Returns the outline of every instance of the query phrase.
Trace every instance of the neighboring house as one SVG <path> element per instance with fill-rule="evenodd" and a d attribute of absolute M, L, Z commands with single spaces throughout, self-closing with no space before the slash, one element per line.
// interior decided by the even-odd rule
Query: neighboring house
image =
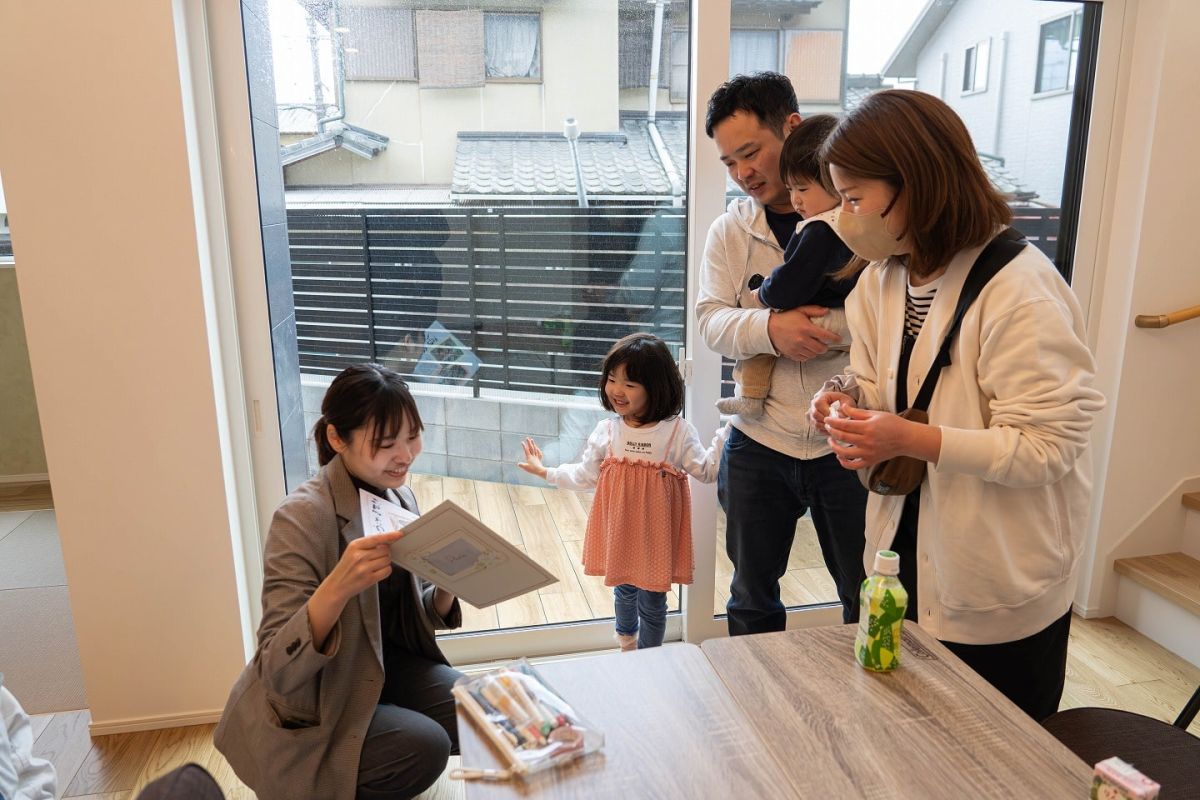
<path fill-rule="evenodd" d="M 575 116 L 583 134 L 579 142 L 588 192 L 611 198 L 673 200 L 686 167 L 686 138 L 676 113 L 687 110 L 688 3 L 684 0 L 662 0 L 662 32 L 656 109 L 662 146 L 650 144 L 647 122 L 655 2 L 643 0 L 563 0 L 485 4 L 469 10 L 438 0 L 341 4 L 336 21 L 327 17 L 329 5 L 319 0 L 294 0 L 312 15 L 313 73 L 335 77 L 311 102 L 280 98 L 279 122 L 287 187 L 448 185 L 455 200 L 469 199 L 488 178 L 464 172 L 480 166 L 480 152 L 498 152 L 490 194 L 542 200 L 561 193 L 565 201 L 575 196 L 573 167 L 561 174 L 563 120 Z M 746 0 L 735 7 L 730 52 L 732 72 L 779 70 L 793 79 L 805 113 L 840 110 L 845 97 L 844 76 L 849 0 Z M 345 93 L 345 117 L 333 126 L 350 125 L 380 138 L 338 147 L 328 141 L 298 153 L 318 133 L 318 117 L 336 114 L 338 93 Z M 557 164 L 554 172 L 511 187 L 494 177 L 523 160 L 518 152 L 541 140 L 533 161 Z M 309 59 L 307 37 L 292 35 L 288 41 L 276 40 L 277 58 Z M 320 40 L 330 36 L 329 25 L 344 48 L 339 89 L 337 58 L 322 54 Z M 682 141 L 671 166 L 658 156 L 676 150 L 672 138 Z M 333 59 L 333 71 L 317 62 Z M 613 182 L 618 173 L 628 185 Z"/>
<path fill-rule="evenodd" d="M 1020 177 L 1024 190 L 1034 192 L 1043 204 L 1060 205 L 1082 19 L 1081 3 L 1022 0 L 1000 3 L 984 0 L 936 0 L 927 5 L 882 71 L 884 77 L 915 82 L 914 88 L 939 96 L 955 109 L 967 124 L 979 152 L 1000 160 L 1006 170 Z"/>

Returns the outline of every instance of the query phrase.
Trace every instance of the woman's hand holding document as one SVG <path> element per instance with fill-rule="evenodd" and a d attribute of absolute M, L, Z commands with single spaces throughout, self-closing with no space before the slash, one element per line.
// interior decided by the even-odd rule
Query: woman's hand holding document
<path fill-rule="evenodd" d="M 402 530 L 405 534 L 389 545 L 393 562 L 479 608 L 485 608 L 556 582 L 557 578 L 502 537 L 451 501 L 446 501 L 420 516 L 367 491 L 359 490 L 364 534 L 370 536 Z"/>

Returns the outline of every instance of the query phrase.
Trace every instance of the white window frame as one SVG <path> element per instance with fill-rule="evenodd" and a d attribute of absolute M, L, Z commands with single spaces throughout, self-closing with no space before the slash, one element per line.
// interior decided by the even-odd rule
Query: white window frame
<path fill-rule="evenodd" d="M 964 49 L 963 66 L 963 78 L 961 84 L 961 95 L 966 96 L 984 93 L 988 90 L 991 55 L 991 37 L 986 37 L 973 43 Z M 971 67 L 971 79 L 969 87 L 967 83 L 967 71 L 968 61 Z"/>
<path fill-rule="evenodd" d="M 187 38 L 193 55 L 202 47 L 208 59 L 193 58 L 190 66 L 197 89 L 195 112 L 203 137 L 188 146 L 208 175 L 198 201 L 204 205 L 209 245 L 227 267 L 227 284 L 216 294 L 217 326 L 224 344 L 221 359 L 232 408 L 245 410 L 230 419 L 232 438 L 249 446 L 236 461 L 242 465 L 232 477 L 239 494 L 253 499 L 239 509 L 248 531 L 256 520 L 263 538 L 284 486 L 263 263 L 239 4 L 215 0 L 173 0 L 188 10 Z M 1109 229 L 1120 143 L 1113 132 L 1121 110 L 1117 106 L 1122 39 L 1127 35 L 1127 0 L 1104 0 L 1073 284 L 1085 310 L 1098 312 L 1103 296 L 1095 277 L 1103 274 L 1107 257 L 1100 249 L 1101 233 Z M 727 79 L 731 0 L 703 0 L 693 0 L 691 14 L 688 259 L 687 296 L 690 309 L 698 297 L 701 259 L 709 226 L 724 210 L 725 172 L 704 132 L 705 101 L 714 89 Z M 694 583 L 681 591 L 681 614 L 668 616 L 668 637 L 693 642 L 726 635 L 725 619 L 714 616 L 717 496 L 714 484 L 693 484 L 694 545 L 698 558 Z M 519 655 L 541 655 L 613 647 L 611 621 L 588 622 L 496 633 L 463 634 L 440 642 L 454 663 L 476 663 Z M 704 345 L 694 324 L 688 324 L 686 339 L 690 376 L 685 412 L 699 430 L 715 430 L 719 417 L 712 403 L 719 391 L 722 359 Z M 244 624 L 257 626 L 262 569 L 260 543 L 247 540 L 240 584 L 253 618 Z M 841 623 L 839 607 L 789 609 L 786 623 L 791 628 Z"/>
<path fill-rule="evenodd" d="M 1037 37 L 1037 62 L 1035 68 L 1033 92 L 1034 99 L 1072 93 L 1075 86 L 1075 76 L 1078 68 L 1079 46 L 1083 9 L 1080 8 L 1046 19 L 1039 23 Z M 1043 67 L 1043 31 L 1046 26 L 1062 21 L 1069 18 L 1069 38 L 1071 49 L 1068 58 L 1068 68 L 1065 87 L 1057 87 L 1039 90 Z"/>

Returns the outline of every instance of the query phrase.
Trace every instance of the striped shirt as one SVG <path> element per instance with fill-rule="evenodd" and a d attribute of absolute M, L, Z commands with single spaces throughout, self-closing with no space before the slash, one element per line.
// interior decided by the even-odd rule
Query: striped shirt
<path fill-rule="evenodd" d="M 915 338 L 920 332 L 937 291 L 941 284 L 943 276 L 939 276 L 937 279 L 918 287 L 913 286 L 910 279 L 907 285 L 905 319 L 905 335 Z"/>

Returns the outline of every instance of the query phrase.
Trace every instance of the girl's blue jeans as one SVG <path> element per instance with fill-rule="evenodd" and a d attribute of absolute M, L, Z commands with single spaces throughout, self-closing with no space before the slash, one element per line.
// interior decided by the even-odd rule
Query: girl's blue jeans
<path fill-rule="evenodd" d="M 614 586 L 614 599 L 616 632 L 623 635 L 638 634 L 638 649 L 661 646 L 665 633 L 667 604 L 665 592 L 656 592 L 644 590 L 629 584 Z"/>

